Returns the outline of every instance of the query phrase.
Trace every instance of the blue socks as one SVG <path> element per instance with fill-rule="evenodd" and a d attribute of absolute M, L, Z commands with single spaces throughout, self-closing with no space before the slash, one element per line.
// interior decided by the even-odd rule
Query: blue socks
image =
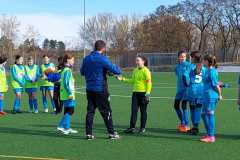
<path fill-rule="evenodd" d="M 42 100 L 44 109 L 47 109 L 48 107 L 47 97 L 46 96 L 42 96 Z"/>
<path fill-rule="evenodd" d="M 55 104 L 54 99 L 51 99 L 51 104 L 53 109 L 55 110 Z"/>
<path fill-rule="evenodd" d="M 33 99 L 30 99 L 29 97 L 29 105 L 31 112 L 33 109 Z"/>
<path fill-rule="evenodd" d="M 208 135 L 210 136 L 214 136 L 215 132 L 215 119 L 214 114 L 209 114 L 208 117 L 209 121 L 208 128 Z"/>
<path fill-rule="evenodd" d="M 19 111 L 20 109 L 21 102 L 19 98 L 15 98 L 13 110 L 15 111 Z"/>
<path fill-rule="evenodd" d="M 71 119 L 71 115 L 67 113 L 62 117 L 62 118 L 59 124 L 59 127 L 63 128 L 67 130 L 68 129 L 70 129 Z"/>
<path fill-rule="evenodd" d="M 176 112 L 179 120 L 182 122 L 183 118 L 183 114 L 181 110 L 182 109 L 175 109 Z"/>
<path fill-rule="evenodd" d="M 186 107 L 184 110 L 183 108 L 183 119 L 182 123 L 187 126 L 189 123 L 188 115 L 188 111 Z"/>
<path fill-rule="evenodd" d="M 3 110 L 3 106 L 4 104 L 2 99 L 0 99 L 0 112 L 4 111 Z"/>
<path fill-rule="evenodd" d="M 193 126 L 197 128 L 198 128 L 199 122 L 200 124 L 201 116 L 201 109 L 202 111 L 201 107 L 196 107 L 194 113 L 194 121 Z"/>
<path fill-rule="evenodd" d="M 34 99 L 33 100 L 33 107 L 36 112 L 38 109 L 38 103 L 36 98 Z"/>
<path fill-rule="evenodd" d="M 215 120 L 214 111 L 205 111 L 204 113 L 203 111 L 202 117 L 206 131 L 207 131 L 207 135 L 210 136 L 214 136 L 215 134 Z"/>

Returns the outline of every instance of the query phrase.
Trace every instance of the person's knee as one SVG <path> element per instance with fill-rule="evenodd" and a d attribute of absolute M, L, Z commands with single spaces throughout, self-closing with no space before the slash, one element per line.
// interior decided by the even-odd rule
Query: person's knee
<path fill-rule="evenodd" d="M 21 97 L 21 93 L 16 93 L 15 96 L 16 94 L 16 98 L 20 99 Z"/>

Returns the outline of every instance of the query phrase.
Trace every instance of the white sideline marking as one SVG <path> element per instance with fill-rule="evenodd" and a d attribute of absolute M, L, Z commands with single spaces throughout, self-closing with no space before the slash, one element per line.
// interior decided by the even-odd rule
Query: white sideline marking
<path fill-rule="evenodd" d="M 126 98 L 130 98 L 133 96 L 127 95 L 116 95 L 110 94 L 111 97 L 115 97 Z M 175 97 L 157 97 L 159 96 L 155 97 L 157 96 L 153 97 L 155 96 L 151 97 L 151 99 L 169 99 L 173 100 Z M 233 99 L 229 98 L 231 99 L 224 99 L 221 101 L 235 101 L 239 99 Z M 84 95 L 86 95 L 86 93 L 84 92 L 79 92 L 77 91 L 76 93 Z"/>
<path fill-rule="evenodd" d="M 34 157 L 19 156 L 15 156 L 5 155 L 0 155 L 0 157 L 5 158 L 9 158 L 20 159 L 24 159 L 39 160 L 66 160 L 68 159 L 63 159 L 49 158 Z"/>

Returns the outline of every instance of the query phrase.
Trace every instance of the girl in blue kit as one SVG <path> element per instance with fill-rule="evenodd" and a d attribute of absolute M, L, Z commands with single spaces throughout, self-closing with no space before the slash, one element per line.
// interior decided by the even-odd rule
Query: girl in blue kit
<path fill-rule="evenodd" d="M 175 73 L 177 77 L 177 92 L 175 98 L 174 104 L 174 108 L 176 112 L 179 119 L 180 123 L 177 128 L 180 132 L 187 132 L 191 129 L 188 126 L 188 120 L 187 101 L 187 83 L 186 85 L 184 79 L 184 75 L 188 70 L 189 72 L 190 64 L 186 59 L 187 57 L 187 52 L 185 51 L 180 51 L 178 54 L 178 59 L 179 63 L 177 65 L 175 69 Z"/>
<path fill-rule="evenodd" d="M 23 113 L 20 111 L 21 101 L 21 97 L 23 90 L 23 89 L 25 85 L 25 70 L 23 65 L 23 61 L 24 61 L 23 57 L 19 55 L 16 55 L 15 58 L 15 63 L 11 68 L 11 83 L 15 94 L 15 98 L 14 105 L 12 113 L 14 114 L 19 113 Z"/>
<path fill-rule="evenodd" d="M 33 57 L 29 57 L 28 59 L 28 63 L 29 64 L 25 65 L 25 75 L 26 79 L 25 90 L 27 93 L 29 97 L 29 102 L 30 112 L 33 113 L 38 113 L 38 104 L 36 96 L 36 94 L 38 86 L 37 81 L 38 81 L 39 71 L 38 65 L 34 64 L 34 62 Z"/>
<path fill-rule="evenodd" d="M 72 71 L 72 67 L 74 64 L 74 58 L 72 55 L 68 54 L 66 54 L 63 58 L 64 67 L 61 73 L 60 95 L 60 99 L 62 102 L 64 109 L 64 115 L 61 120 L 57 129 L 66 135 L 74 133 L 78 133 L 77 131 L 70 128 L 71 121 L 71 117 L 74 113 L 74 109 L 76 104 L 75 95 L 75 82 Z"/>
<path fill-rule="evenodd" d="M 204 99 L 203 106 L 202 117 L 205 127 L 207 133 L 208 134 L 200 139 L 202 142 L 211 143 L 215 142 L 215 116 L 214 116 L 217 103 L 218 103 L 218 101 L 222 99 L 221 89 L 219 85 L 218 77 L 218 73 L 216 69 L 216 60 L 215 56 L 214 56 L 210 54 L 204 56 L 204 64 L 206 67 L 207 68 L 206 73 L 204 77 L 204 88 L 203 101 Z"/>
<path fill-rule="evenodd" d="M 197 51 L 195 51 L 191 53 L 192 60 L 192 64 L 188 75 L 186 76 L 189 76 L 189 83 L 188 96 L 188 100 L 190 104 L 191 119 L 193 127 L 192 126 L 191 132 L 193 135 L 197 135 L 199 133 L 199 129 L 198 128 L 201 117 L 201 113 L 203 102 L 203 92 L 204 86 L 203 81 L 203 77 L 205 73 L 206 69 L 203 65 L 202 62 L 202 58 L 201 54 Z"/>
<path fill-rule="evenodd" d="M 6 75 L 5 66 L 7 62 L 7 58 L 3 56 L 1 56 L 0 59 L 0 83 L 1 81 L 0 86 L 0 116 L 2 116 L 6 115 L 6 112 L 3 111 L 4 104 L 3 102 L 4 98 L 4 94 L 8 91 L 8 87 Z"/>

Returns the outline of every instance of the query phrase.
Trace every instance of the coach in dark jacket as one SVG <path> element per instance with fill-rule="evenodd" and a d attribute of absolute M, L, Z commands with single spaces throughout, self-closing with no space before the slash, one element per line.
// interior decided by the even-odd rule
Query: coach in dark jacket
<path fill-rule="evenodd" d="M 97 40 L 95 44 L 95 50 L 89 54 L 89 55 L 84 58 L 80 71 L 82 76 L 85 76 L 86 82 L 86 88 L 88 104 L 87 108 L 86 125 L 86 138 L 89 140 L 94 139 L 94 137 L 92 133 L 92 128 L 94 116 L 96 108 L 98 108 L 103 118 L 109 134 L 109 138 L 112 139 L 118 139 L 119 135 L 115 131 L 113 127 L 112 114 L 112 113 L 109 100 L 109 95 L 107 81 L 107 74 L 109 73 L 117 75 L 121 75 L 121 71 L 119 67 L 113 64 L 112 63 L 106 56 L 102 55 L 103 52 L 105 52 L 106 46 L 105 42 L 101 40 Z"/>

